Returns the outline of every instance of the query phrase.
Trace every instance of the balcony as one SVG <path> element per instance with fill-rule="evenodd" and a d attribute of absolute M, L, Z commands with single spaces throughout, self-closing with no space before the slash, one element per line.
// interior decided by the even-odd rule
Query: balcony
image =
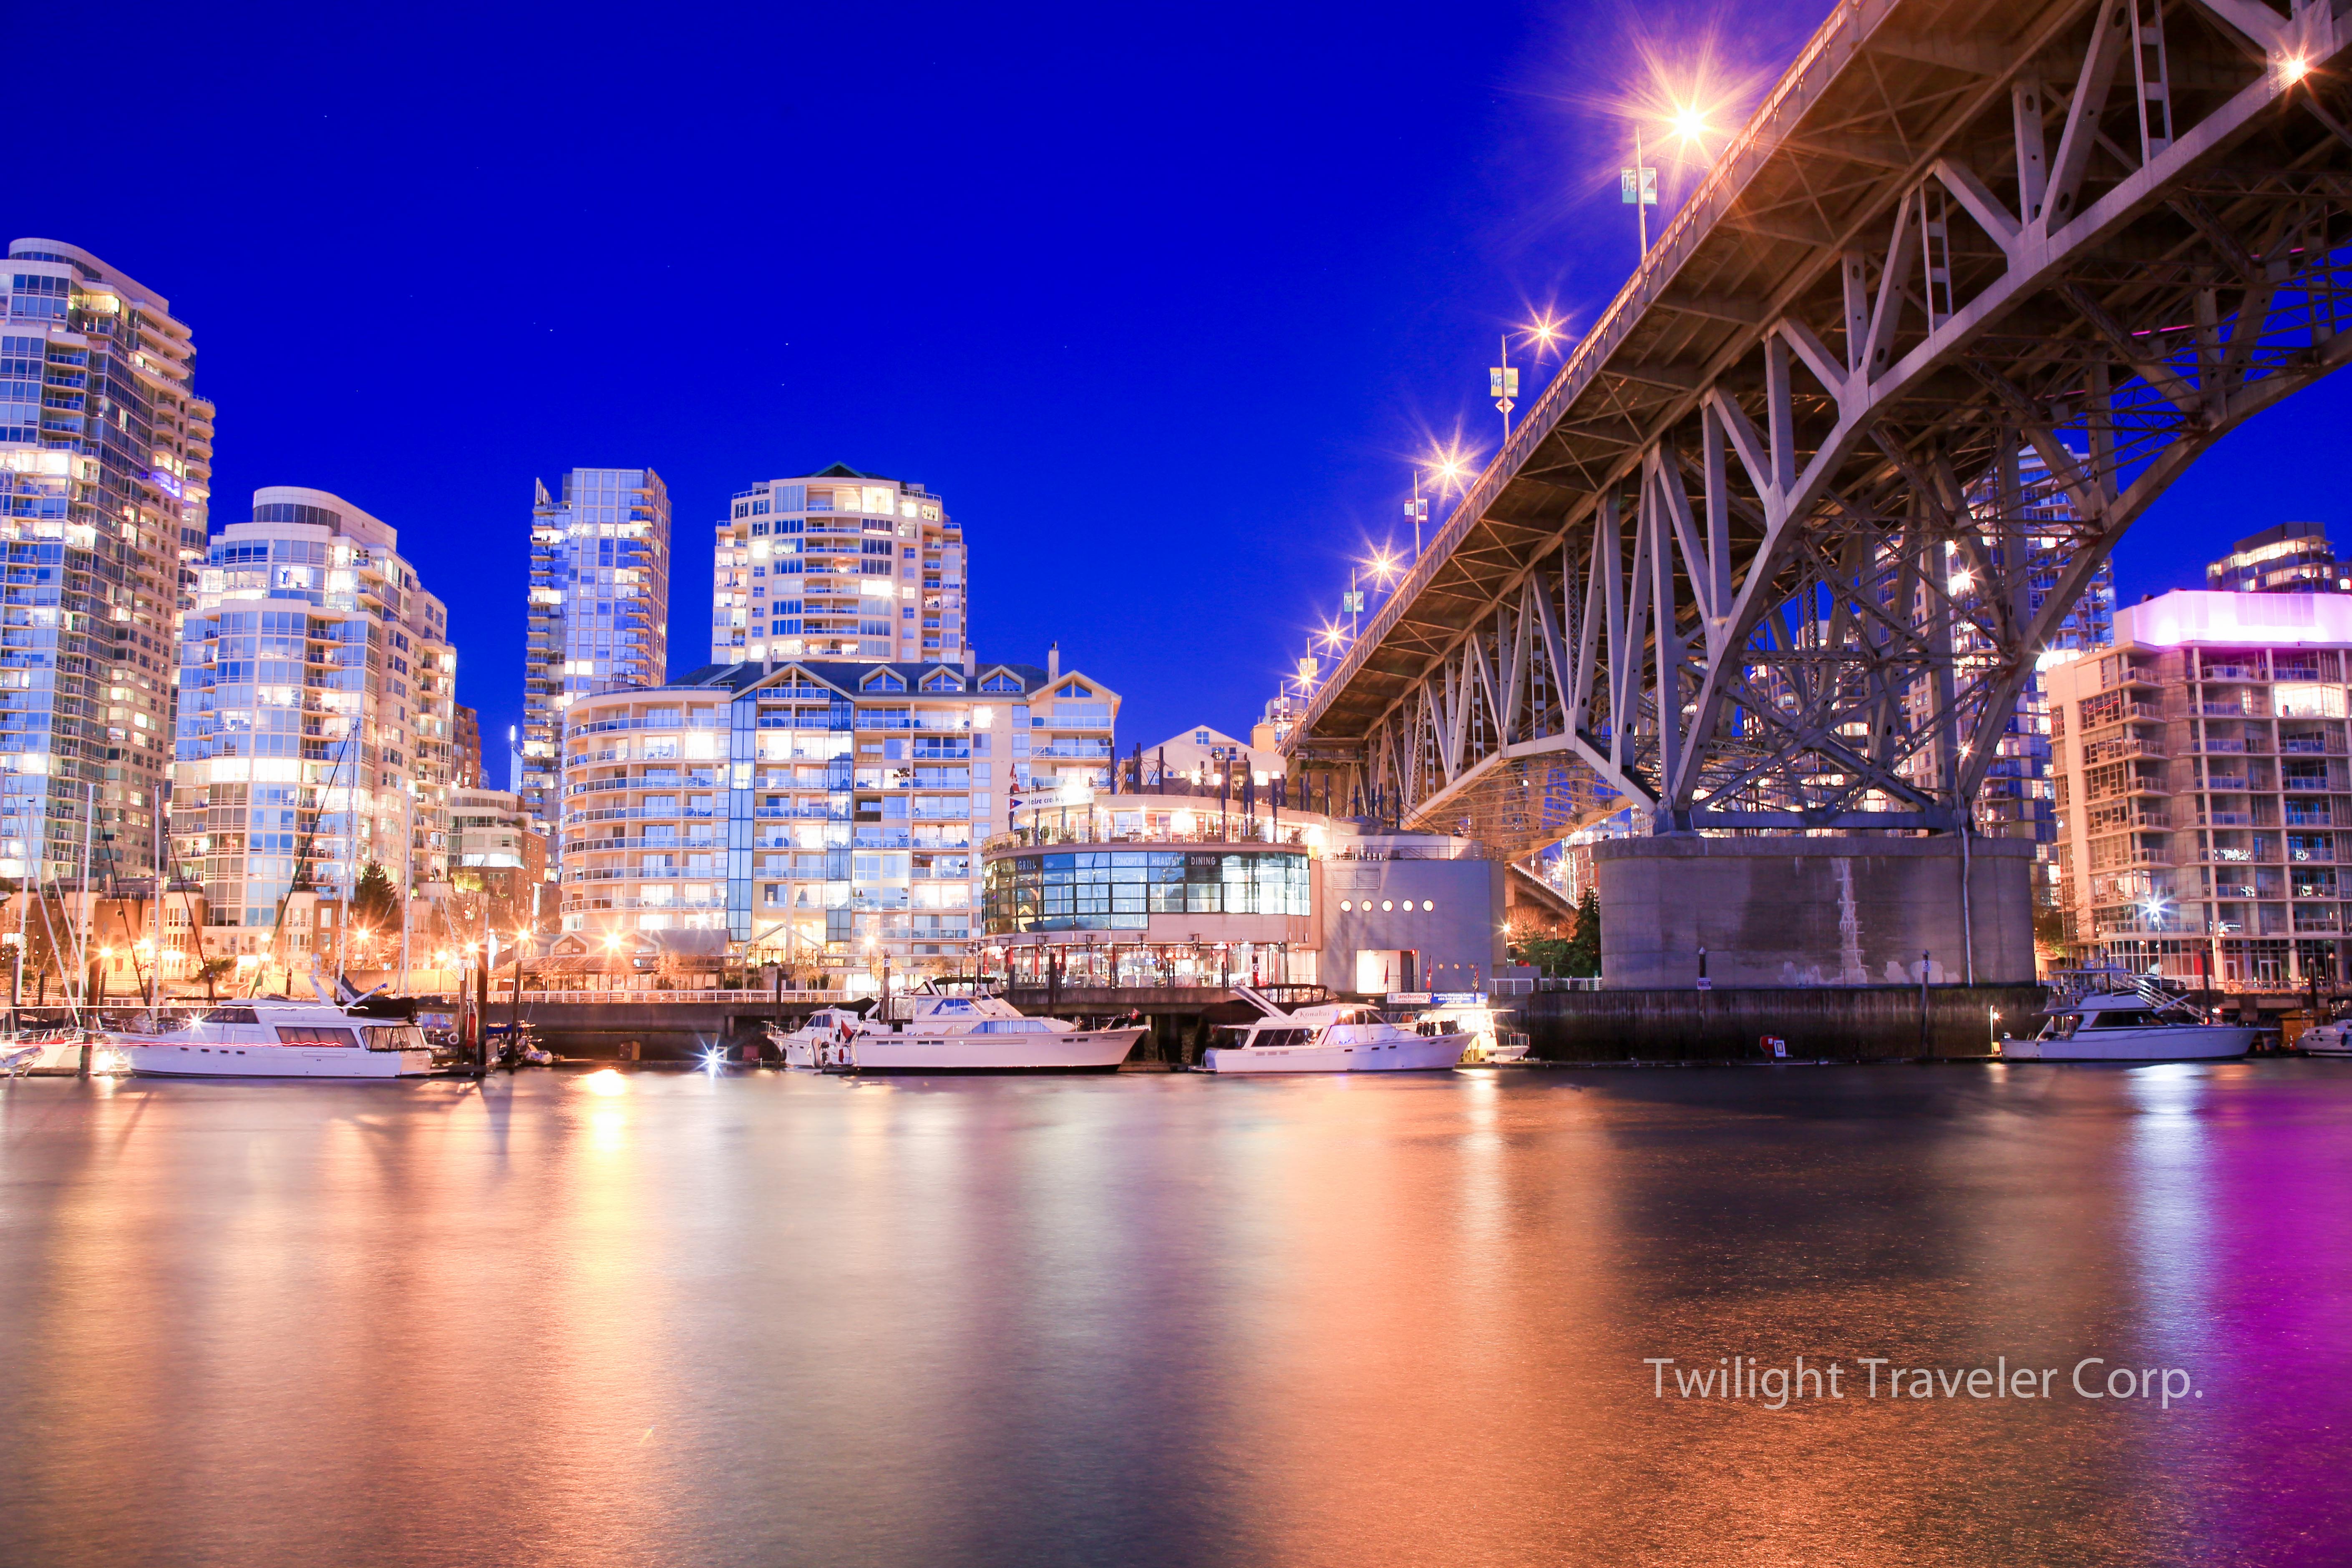
<path fill-rule="evenodd" d="M 2125 703 L 2118 711 L 2105 715 L 2095 721 L 2085 721 L 2084 733 L 2094 733 L 2124 722 L 2136 721 L 2159 721 L 2168 717 L 2158 705 L 2145 702 Z"/>

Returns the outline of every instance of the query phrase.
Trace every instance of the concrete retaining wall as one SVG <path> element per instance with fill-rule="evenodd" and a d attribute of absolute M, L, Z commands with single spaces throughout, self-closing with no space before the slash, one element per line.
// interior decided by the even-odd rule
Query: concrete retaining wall
<path fill-rule="evenodd" d="M 1957 837 L 1898 838 L 1877 837 L 1716 838 L 1675 835 L 1604 841 L 1592 847 L 1602 920 L 1602 980 L 1606 989 L 1692 988 L 1699 974 L 1699 950 L 1707 952 L 1707 976 L 1720 987 L 1848 987 L 1917 982 L 1924 950 L 1931 983 L 2030 984 L 2035 976 L 2030 880 L 2033 845 L 2025 841 L 1976 838 L 1968 845 L 1967 894 L 1962 896 L 1962 845 Z"/>
<path fill-rule="evenodd" d="M 1990 1048 L 1989 1009 L 2002 1015 L 1998 1027 L 2022 1036 L 2041 1026 L 2033 1015 L 2044 995 L 2039 985 L 1929 987 L 1927 1046 L 1922 1046 L 1920 990 L 1916 986 L 1549 992 L 1511 1001 L 1537 1058 L 1557 1061 L 1754 1061 L 1769 1059 L 1758 1042 L 1767 1034 L 1786 1039 L 1790 1058 L 1856 1061 L 1985 1056 Z"/>

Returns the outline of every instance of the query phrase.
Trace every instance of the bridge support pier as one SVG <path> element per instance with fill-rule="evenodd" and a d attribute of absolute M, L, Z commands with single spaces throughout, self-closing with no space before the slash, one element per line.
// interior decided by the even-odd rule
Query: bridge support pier
<path fill-rule="evenodd" d="M 2031 890 L 2033 845 L 2021 840 L 1937 837 L 1723 837 L 1664 835 L 1603 841 L 1593 854 L 1601 911 L 1603 989 L 1696 987 L 1704 948 L 1707 980 L 1717 988 L 1918 984 L 1924 951 L 1932 984 L 2028 984 L 2035 978 Z"/>

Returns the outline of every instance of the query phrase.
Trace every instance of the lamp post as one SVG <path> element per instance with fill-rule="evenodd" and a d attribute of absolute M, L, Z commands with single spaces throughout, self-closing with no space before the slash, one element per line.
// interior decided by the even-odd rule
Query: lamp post
<path fill-rule="evenodd" d="M 1497 367 L 1490 367 L 1490 395 L 1502 416 L 1504 442 L 1507 445 L 1510 433 L 1510 416 L 1518 390 L 1518 369 L 1510 365 L 1508 359 L 1508 334 L 1505 333 L 1500 340 L 1502 363 Z"/>
<path fill-rule="evenodd" d="M 1623 204 L 1636 205 L 1641 259 L 1646 260 L 1649 247 L 1645 209 L 1659 203 L 1657 170 L 1646 165 L 1642 124 L 1638 118 L 1633 126 L 1636 160 L 1634 167 L 1621 170 L 1621 197 Z M 1684 146 L 1699 142 L 1703 153 L 1703 138 L 1708 131 L 1706 110 L 1695 103 L 1676 106 L 1668 121 L 1672 132 Z"/>
<path fill-rule="evenodd" d="M 1641 130 L 1637 123 L 1634 132 L 1636 163 L 1632 168 L 1621 169 L 1621 197 L 1622 203 L 1636 205 L 1640 258 L 1646 259 L 1648 247 L 1645 208 L 1657 201 L 1656 170 L 1645 166 Z"/>

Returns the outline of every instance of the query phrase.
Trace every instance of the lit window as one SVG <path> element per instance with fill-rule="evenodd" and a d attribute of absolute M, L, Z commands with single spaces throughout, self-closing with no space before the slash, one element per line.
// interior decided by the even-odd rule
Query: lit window
<path fill-rule="evenodd" d="M 1381 906 L 1383 912 L 1391 912 L 1393 910 L 1393 904 L 1391 900 L 1382 900 Z"/>
<path fill-rule="evenodd" d="M 1343 912 L 1351 912 L 1353 908 L 1351 900 L 1344 900 L 1340 902 L 1340 908 Z"/>

